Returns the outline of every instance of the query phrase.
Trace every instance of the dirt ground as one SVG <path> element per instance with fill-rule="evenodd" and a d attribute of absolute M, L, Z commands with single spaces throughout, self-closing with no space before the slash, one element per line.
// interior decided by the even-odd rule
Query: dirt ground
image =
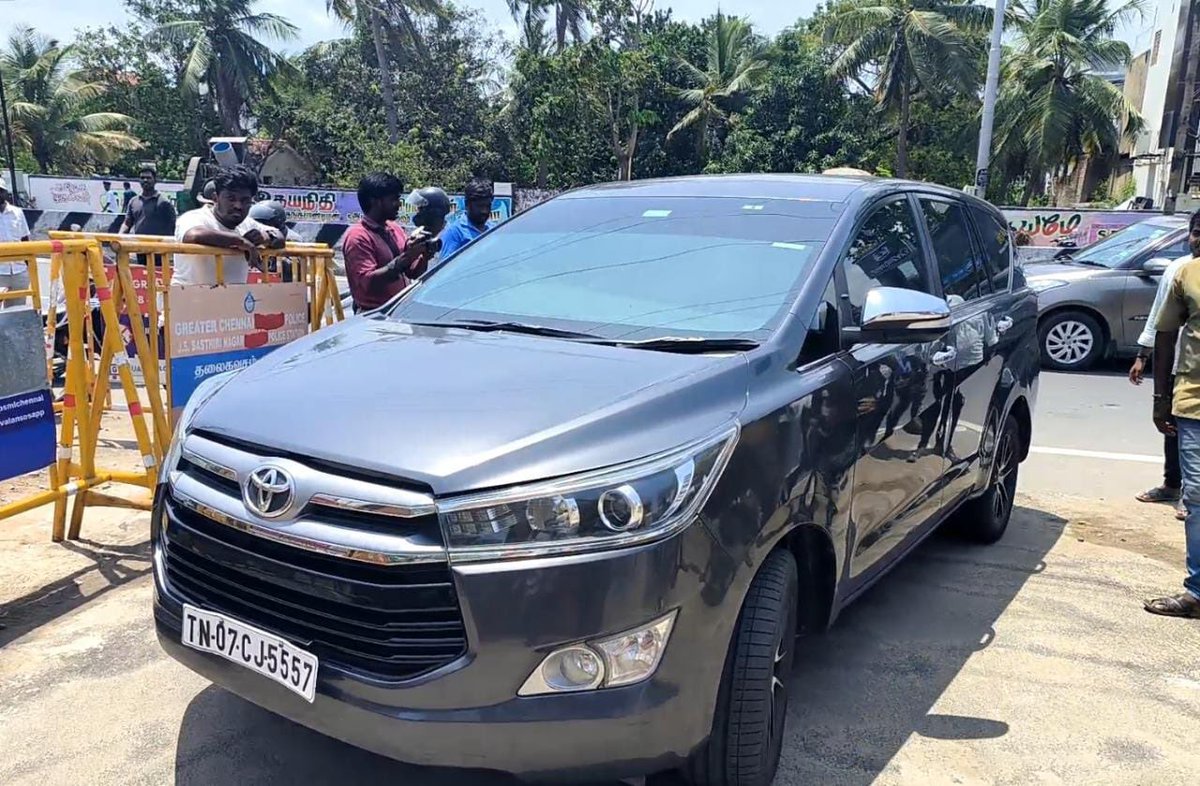
<path fill-rule="evenodd" d="M 794 672 L 790 717 L 778 784 L 1179 784 L 1191 781 L 1200 765 L 1195 738 L 1200 725 L 1200 622 L 1160 619 L 1142 612 L 1140 598 L 1180 585 L 1183 536 L 1169 509 L 1094 504 L 1078 498 L 1022 495 L 1009 533 L 999 545 L 983 549 L 935 536 L 845 614 L 829 633 L 806 640 Z M 0 524 L 0 714 L 0 783 L 14 786 L 243 783 L 314 784 L 384 781 L 419 786 L 509 783 L 507 778 L 418 768 L 386 760 L 308 731 L 219 690 L 162 655 L 152 635 L 147 513 L 89 509 L 81 542 L 51 545 L 45 509 Z"/>

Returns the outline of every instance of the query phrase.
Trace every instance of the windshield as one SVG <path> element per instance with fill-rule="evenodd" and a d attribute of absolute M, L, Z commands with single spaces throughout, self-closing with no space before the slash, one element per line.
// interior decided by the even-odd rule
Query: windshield
<path fill-rule="evenodd" d="M 476 320 L 531 324 L 579 332 L 604 339 L 634 341 L 671 337 L 763 340 L 781 322 L 838 216 L 829 202 L 728 198 L 661 198 L 591 195 L 555 199 L 498 227 L 440 267 L 401 301 L 391 316 L 410 322 L 449 323 Z"/>
<path fill-rule="evenodd" d="M 1097 263 L 1109 268 L 1118 268 L 1151 245 L 1170 234 L 1178 231 L 1178 227 L 1150 222 L 1142 222 L 1128 227 L 1071 254 L 1074 259 Z"/>

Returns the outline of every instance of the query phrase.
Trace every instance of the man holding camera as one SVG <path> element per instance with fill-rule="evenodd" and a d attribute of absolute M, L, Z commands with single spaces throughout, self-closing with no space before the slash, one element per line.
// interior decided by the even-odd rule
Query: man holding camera
<path fill-rule="evenodd" d="M 358 200 L 363 213 L 362 219 L 347 231 L 342 246 L 347 276 L 356 313 L 380 307 L 405 288 L 414 279 L 423 274 L 433 253 L 430 247 L 431 236 L 419 230 L 410 239 L 397 222 L 402 201 L 403 182 L 395 176 L 387 173 L 372 173 L 361 179 L 358 190 Z"/>

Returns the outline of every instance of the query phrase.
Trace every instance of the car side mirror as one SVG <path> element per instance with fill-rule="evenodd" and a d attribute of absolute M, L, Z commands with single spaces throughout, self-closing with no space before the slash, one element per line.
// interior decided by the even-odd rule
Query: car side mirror
<path fill-rule="evenodd" d="M 1160 276 L 1164 273 L 1172 260 L 1160 257 L 1156 257 L 1148 260 L 1143 265 L 1141 271 L 1143 275 L 1150 276 Z"/>
<path fill-rule="evenodd" d="M 902 288 L 878 287 L 868 291 L 862 313 L 861 325 L 855 340 L 865 343 L 894 344 L 916 343 L 935 340 L 943 335 L 951 326 L 950 307 L 945 299 L 926 293 Z"/>

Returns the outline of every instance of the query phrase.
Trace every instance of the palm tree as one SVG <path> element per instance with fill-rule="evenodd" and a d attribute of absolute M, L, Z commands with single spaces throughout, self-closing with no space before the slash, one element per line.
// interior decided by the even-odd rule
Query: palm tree
<path fill-rule="evenodd" d="M 1069 166 L 1086 156 L 1115 155 L 1122 138 L 1133 139 L 1143 126 L 1141 114 L 1125 100 L 1122 90 L 1096 72 L 1126 69 L 1131 57 L 1129 45 L 1113 37 L 1122 23 L 1142 10 L 1142 0 L 1127 0 L 1114 8 L 1105 0 L 1014 0 L 1012 8 L 1018 36 L 1005 64 L 1003 86 L 997 108 L 999 117 L 998 148 L 1003 159 L 1023 162 L 1027 175 L 1024 202 L 1043 187 L 1046 174 L 1065 175 Z"/>
<path fill-rule="evenodd" d="M 841 44 L 844 48 L 830 68 L 831 74 L 840 79 L 854 79 L 872 93 L 878 108 L 897 113 L 897 176 L 906 177 L 908 170 L 908 134 L 912 100 L 920 91 L 930 97 L 955 92 L 973 92 L 978 85 L 982 51 L 981 40 L 977 37 L 991 25 L 992 11 L 969 0 L 843 0 L 832 7 L 823 32 L 827 42 Z M 875 81 L 872 86 L 864 77 Z"/>
<path fill-rule="evenodd" d="M 26 26 L 19 26 L 11 33 L 6 48 L 0 55 L 0 75 L 10 87 L 14 99 L 11 104 L 15 140 L 28 149 L 43 172 L 50 172 L 59 162 L 68 161 L 77 166 L 110 162 L 122 152 L 138 149 L 143 145 L 130 131 L 133 119 L 117 112 L 85 112 L 86 103 L 104 94 L 108 86 L 91 79 L 83 71 L 71 69 L 72 46 L 64 46 Z"/>
<path fill-rule="evenodd" d="M 240 135 L 243 131 L 243 117 L 247 105 L 274 74 L 291 70 L 288 61 L 259 40 L 263 37 L 287 41 L 296 38 L 297 28 L 285 18 L 271 13 L 256 13 L 253 8 L 257 0 L 209 0 L 196 5 L 190 16 L 161 24 L 154 32 L 166 41 L 186 46 L 188 50 L 181 81 L 185 88 L 196 92 L 203 83 L 215 97 L 218 113 L 227 134 Z"/>
<path fill-rule="evenodd" d="M 537 28 L 536 20 L 544 20 L 549 13 L 553 12 L 555 23 L 555 37 L 556 51 L 561 54 L 565 49 L 568 35 L 577 42 L 586 41 L 588 24 L 593 15 L 593 0 L 506 0 L 515 21 L 526 31 Z"/>
<path fill-rule="evenodd" d="M 440 17 L 446 14 L 440 0 L 326 0 L 326 10 L 347 26 L 359 25 L 370 32 L 380 75 L 381 96 L 383 101 L 389 142 L 394 144 L 400 139 L 399 118 L 389 51 L 389 41 L 402 44 L 391 49 L 401 51 L 404 44 L 426 55 L 423 39 L 415 19 L 415 14 L 430 14 Z"/>
<path fill-rule="evenodd" d="M 683 59 L 679 62 L 694 86 L 678 89 L 679 98 L 692 109 L 668 132 L 668 139 L 687 128 L 694 128 L 698 138 L 698 147 L 701 159 L 705 159 L 710 129 L 716 124 L 723 123 L 729 118 L 729 107 L 766 78 L 768 65 L 749 23 L 742 19 L 728 16 L 718 12 L 708 32 L 708 49 L 706 66 L 702 68 Z"/>

